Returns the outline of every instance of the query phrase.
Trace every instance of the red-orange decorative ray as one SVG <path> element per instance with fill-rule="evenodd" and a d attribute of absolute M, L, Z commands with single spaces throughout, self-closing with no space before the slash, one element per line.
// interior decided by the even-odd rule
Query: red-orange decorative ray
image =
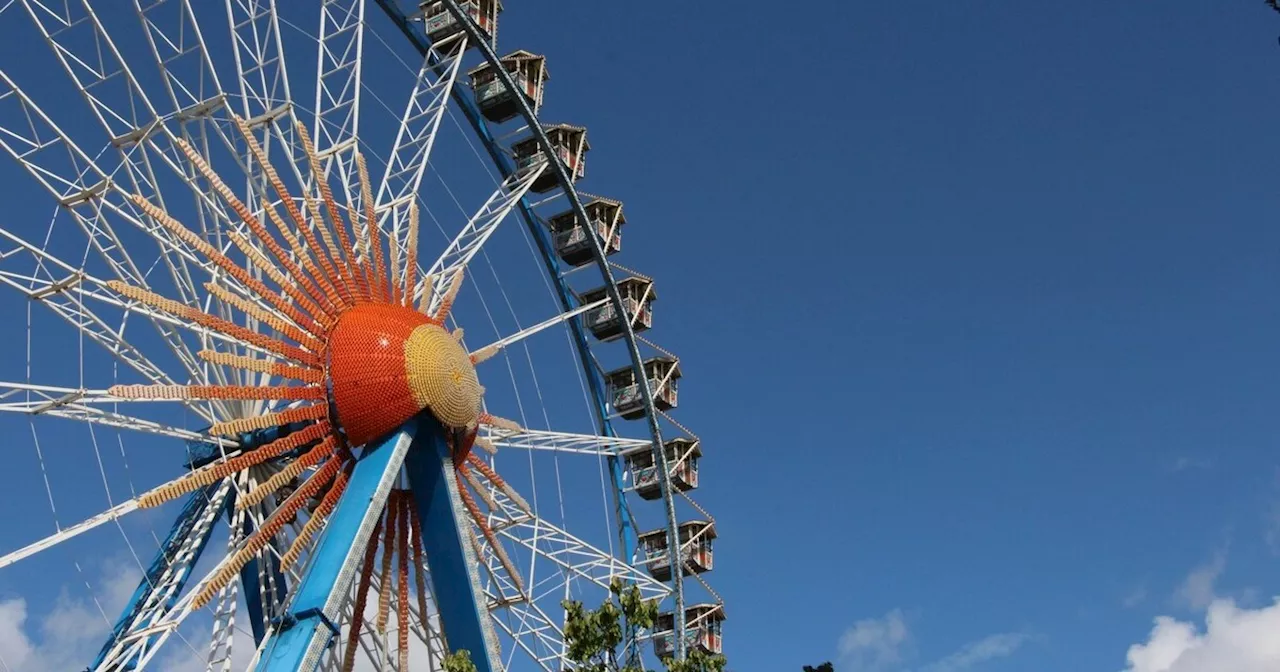
<path fill-rule="evenodd" d="M 356 161 L 361 189 L 361 200 L 364 208 L 365 222 L 371 247 L 369 253 L 374 263 L 373 268 L 377 286 L 376 297 L 383 301 L 390 301 L 390 293 L 383 265 L 383 256 L 380 233 L 378 229 L 377 220 L 374 208 L 373 194 L 369 179 L 367 165 L 362 155 L 356 154 Z"/>
<path fill-rule="evenodd" d="M 216 275 L 204 288 L 224 306 L 275 332 L 268 335 L 143 288 L 113 281 L 108 286 L 122 296 L 189 322 L 222 340 L 257 352 L 202 350 L 197 355 L 208 363 L 298 383 L 250 385 L 116 385 L 108 391 L 117 398 L 137 400 L 253 400 L 287 402 L 258 415 L 217 422 L 207 430 L 210 435 L 237 437 L 262 430 L 276 430 L 274 440 L 243 449 L 140 496 L 139 506 L 152 507 L 269 461 L 279 470 L 236 499 L 238 510 L 278 502 L 267 518 L 199 587 L 193 603 L 201 608 L 236 577 L 243 566 L 261 553 L 287 523 L 304 521 L 282 559 L 283 569 L 294 567 L 344 495 L 358 448 L 389 434 L 422 411 L 429 412 L 446 428 L 455 460 L 455 477 L 468 515 L 518 587 L 521 580 L 468 487 L 494 508 L 486 489 L 495 487 L 524 510 L 528 504 L 470 449 L 475 444 L 492 453 L 492 445 L 476 436 L 480 426 L 519 431 L 518 424 L 484 413 L 475 364 L 497 352 L 496 347 L 469 354 L 461 344 L 462 330 L 451 333 L 444 327 L 464 277 L 461 269 L 453 275 L 432 315 L 414 308 L 415 287 L 425 285 L 423 311 L 435 290 L 433 277 L 417 282 L 418 207 L 411 202 L 404 250 L 392 241 L 389 278 L 366 165 L 362 155 L 355 153 L 362 206 L 345 205 L 345 218 L 325 178 L 323 168 L 305 128 L 296 128 L 314 182 L 300 198 L 291 196 L 244 119 L 234 119 L 277 202 L 259 202 L 275 233 L 239 198 L 192 147 L 179 140 L 179 148 L 245 227 L 227 233 L 254 273 L 236 263 L 156 205 L 137 195 L 132 198 L 145 214 L 209 262 Z M 420 522 L 409 490 L 392 489 L 366 550 L 342 669 L 351 670 L 373 572 L 382 570 L 375 628 L 384 633 L 389 620 L 392 590 L 396 596 L 400 668 L 407 669 L 412 565 L 419 610 L 426 615 L 426 584 Z M 379 547 L 383 553 L 380 567 L 374 568 Z M 481 484 L 469 467 L 488 482 Z M 275 284 L 270 288 L 257 275 Z"/>
<path fill-rule="evenodd" d="M 399 670 L 409 670 L 408 655 L 408 638 L 410 630 L 409 608 L 408 565 L 409 560 L 408 527 L 408 511 L 411 505 L 408 494 L 404 493 L 397 500 L 398 504 L 396 515 L 399 567 L 397 575 L 397 597 L 398 601 L 397 618 L 397 629 L 399 653 Z M 384 581 L 389 582 L 389 577 L 384 577 Z"/>
<path fill-rule="evenodd" d="M 293 542 L 281 561 L 282 569 L 287 570 L 293 565 L 319 528 L 321 524 L 333 510 L 345 490 L 354 463 L 349 452 L 342 451 L 342 458 L 344 467 L 334 480 L 333 484 L 325 494 Z"/>
<path fill-rule="evenodd" d="M 422 533 L 416 505 L 408 507 L 413 538 L 412 544 L 413 554 L 413 565 L 415 569 L 415 586 L 417 593 L 417 598 L 420 614 L 427 614 L 426 595 L 426 583 L 425 564 L 423 556 Z"/>
<path fill-rule="evenodd" d="M 378 537 L 383 523 L 382 518 L 379 518 L 373 530 L 365 552 L 359 582 L 357 586 L 355 601 L 346 644 L 341 672 L 352 672 L 354 665 L 356 652 L 359 648 L 359 637 L 363 624 L 368 592 L 371 584 L 378 545 L 375 541 Z"/>
<path fill-rule="evenodd" d="M 348 281 L 352 285 L 359 300 L 371 300 L 366 278 L 361 273 L 357 273 L 355 255 L 342 218 L 332 192 L 321 168 L 310 137 L 302 121 L 297 121 L 294 125 L 306 153 L 313 178 L 317 182 L 331 220 L 339 238 L 342 255 L 342 262 L 346 269 Z"/>
<path fill-rule="evenodd" d="M 233 435 L 270 427 L 286 426 L 295 423 L 327 418 L 328 410 L 324 404 L 316 404 L 286 410 L 274 413 L 268 413 L 252 417 L 217 423 L 210 427 L 209 434 L 217 436 Z M 229 365 L 238 366 L 253 371 L 259 370 L 253 366 L 246 366 L 238 364 L 228 356 L 227 361 L 216 362 Z M 263 360 L 252 360 L 256 363 Z"/>

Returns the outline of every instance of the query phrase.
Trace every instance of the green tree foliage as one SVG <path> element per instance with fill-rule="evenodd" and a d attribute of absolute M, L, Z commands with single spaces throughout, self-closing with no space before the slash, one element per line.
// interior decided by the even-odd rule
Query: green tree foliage
<path fill-rule="evenodd" d="M 477 672 L 477 669 L 470 657 L 469 651 L 465 649 L 460 649 L 446 656 L 443 661 L 443 668 L 444 672 Z"/>
<path fill-rule="evenodd" d="M 658 613 L 657 600 L 643 600 L 636 585 L 625 587 L 616 578 L 610 585 L 611 596 L 595 611 L 587 611 L 580 602 L 567 600 L 561 603 L 566 611 L 565 640 L 568 648 L 567 656 L 574 663 L 576 672 L 647 672 L 641 668 L 622 662 L 618 649 L 624 642 L 623 619 L 638 628 L 653 629 Z M 668 672 L 723 672 L 727 661 L 723 655 L 710 655 L 694 648 L 683 662 L 667 659 L 662 661 Z M 467 650 L 458 650 L 446 657 L 443 662 L 444 672 L 477 672 Z M 833 672 L 830 662 L 816 668 L 805 666 L 805 672 Z"/>
<path fill-rule="evenodd" d="M 675 661 L 669 658 L 663 661 L 669 672 L 723 672 L 727 661 L 723 655 L 714 655 L 708 654 L 699 649 L 693 649 L 688 652 L 685 661 Z"/>
<path fill-rule="evenodd" d="M 816 667 L 806 665 L 803 668 L 803 672 L 834 672 L 834 668 L 832 662 L 825 662 Z"/>
<path fill-rule="evenodd" d="M 658 609 L 656 600 L 643 600 L 636 585 L 624 587 L 616 578 L 610 585 L 612 595 L 596 610 L 588 612 L 580 602 L 567 600 L 561 603 L 566 611 L 565 640 L 568 647 L 567 655 L 580 672 L 645 672 L 642 668 L 623 661 L 618 649 L 624 642 L 623 620 L 637 628 L 652 629 L 656 621 Z M 685 661 L 663 660 L 664 665 L 669 672 L 724 672 L 725 658 L 719 655 L 708 655 L 700 651 L 692 651 Z"/>

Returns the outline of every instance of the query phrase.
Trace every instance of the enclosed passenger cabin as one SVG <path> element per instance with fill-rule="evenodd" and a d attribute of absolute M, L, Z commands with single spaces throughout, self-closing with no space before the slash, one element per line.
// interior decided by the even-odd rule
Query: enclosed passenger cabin
<path fill-rule="evenodd" d="M 677 438 L 664 442 L 664 451 L 669 471 L 669 481 L 674 489 L 683 492 L 698 488 L 698 462 L 701 454 L 699 441 L 685 438 Z M 654 462 L 653 450 L 646 445 L 623 451 L 622 455 L 625 460 L 635 490 L 640 497 L 647 500 L 655 500 L 662 496 L 658 469 Z"/>
<path fill-rule="evenodd" d="M 713 523 L 703 520 L 694 520 L 681 523 L 678 527 L 681 550 L 681 559 L 684 574 L 702 573 L 713 570 L 713 541 L 716 535 Z M 671 579 L 671 558 L 667 552 L 668 544 L 666 527 L 640 534 L 638 540 L 646 555 L 650 574 L 657 580 L 664 581 Z"/>
<path fill-rule="evenodd" d="M 715 655 L 722 654 L 722 624 L 725 619 L 723 604 L 701 603 L 687 607 L 685 611 L 685 640 L 687 649 L 697 648 L 708 654 Z M 655 654 L 660 660 L 674 656 L 674 615 L 668 612 L 659 614 L 656 619 L 653 638 Z"/>
<path fill-rule="evenodd" d="M 569 265 L 576 267 L 588 263 L 593 259 L 590 239 L 586 236 L 588 228 L 595 231 L 602 251 L 608 256 L 620 251 L 620 238 L 621 228 L 626 222 L 620 202 L 600 197 L 592 197 L 583 205 L 590 227 L 584 227 L 579 221 L 575 211 L 571 210 L 556 215 L 547 220 L 558 256 Z"/>
<path fill-rule="evenodd" d="M 564 165 L 573 183 L 585 177 L 585 155 L 591 149 L 586 137 L 586 128 L 565 124 L 543 125 L 544 131 L 548 137 L 556 155 Z M 530 137 L 513 144 L 512 150 L 517 170 L 522 171 L 534 165 L 539 159 L 541 153 L 536 137 Z M 555 174 L 549 167 L 540 176 L 531 187 L 533 192 L 544 193 L 557 186 Z"/>
<path fill-rule="evenodd" d="M 442 2 L 426 0 L 419 5 L 424 23 L 424 30 L 428 39 L 432 45 L 438 46 L 444 41 L 461 33 L 464 29 Z M 500 0 L 467 0 L 458 3 L 460 8 L 467 13 L 487 37 L 490 45 L 496 45 L 496 34 L 498 14 L 504 9 Z"/>
<path fill-rule="evenodd" d="M 506 89 L 494 68 L 487 63 L 469 72 L 476 103 L 484 117 L 492 122 L 501 123 L 519 116 L 518 100 Z M 520 50 L 501 58 L 502 67 L 511 75 L 517 89 L 536 114 L 542 103 L 545 82 L 550 79 L 543 56 Z"/>
<path fill-rule="evenodd" d="M 652 302 L 657 300 L 652 281 L 636 277 L 629 277 L 616 283 L 626 314 L 631 317 L 631 327 L 636 332 L 645 331 L 652 326 Z M 613 303 L 610 301 L 585 313 L 586 325 L 597 339 L 604 341 L 612 341 L 622 336 L 624 332 L 623 318 L 618 314 Z M 607 287 L 600 287 L 584 293 L 578 297 L 582 305 L 590 305 L 608 298 Z"/>
<path fill-rule="evenodd" d="M 636 419 L 645 416 L 645 408 L 643 394 L 633 368 L 629 366 L 611 371 L 604 376 L 613 410 L 626 419 Z M 659 410 L 669 410 L 677 406 L 678 380 L 681 376 L 678 360 L 671 357 L 662 356 L 648 359 L 643 362 L 643 367 L 653 398 L 654 406 Z"/>

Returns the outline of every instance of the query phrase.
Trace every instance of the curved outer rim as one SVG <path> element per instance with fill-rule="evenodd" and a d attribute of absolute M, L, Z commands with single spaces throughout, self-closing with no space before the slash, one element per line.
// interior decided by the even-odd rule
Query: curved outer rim
<path fill-rule="evenodd" d="M 624 339 L 637 380 L 646 381 L 639 388 L 642 394 L 665 509 L 668 549 L 674 559 L 678 553 L 678 527 L 668 466 L 653 398 L 643 371 L 643 361 L 630 320 L 623 319 Z M 514 96 L 521 115 L 545 155 L 560 187 L 568 198 L 579 221 L 589 221 L 580 198 L 566 168 L 553 148 L 532 108 L 522 96 Z M 464 29 L 471 44 L 475 45 L 509 91 L 518 88 L 481 30 L 455 0 L 440 0 Z M 563 310 L 572 309 L 568 289 L 559 272 L 559 265 L 527 200 L 522 198 L 519 209 L 526 225 L 533 233 L 551 278 L 556 283 Z M 485 121 L 456 84 L 452 95 L 485 145 L 492 160 L 505 178 L 515 169 L 489 132 Z M 602 425 L 611 431 L 605 408 L 605 398 L 592 363 L 589 343 L 582 332 L 580 320 L 570 322 L 585 372 L 592 383 L 592 391 Z M 430 44 L 393 0 L 374 0 L 425 57 L 431 55 Z M 673 571 L 671 580 L 675 601 L 673 615 L 675 660 L 685 659 L 683 571 Z M 629 557 L 634 553 L 634 530 L 630 530 L 630 516 L 622 489 L 620 471 L 616 458 L 610 458 L 620 531 Z M 627 315 L 611 269 L 596 236 L 587 236 L 594 261 L 604 280 L 608 296 L 618 315 Z"/>

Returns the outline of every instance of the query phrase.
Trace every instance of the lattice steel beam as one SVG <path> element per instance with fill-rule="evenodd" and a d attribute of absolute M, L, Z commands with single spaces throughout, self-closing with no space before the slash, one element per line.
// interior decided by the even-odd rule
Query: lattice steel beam
<path fill-rule="evenodd" d="M 427 313 L 432 315 L 438 309 L 441 300 L 457 272 L 464 269 L 509 213 L 518 204 L 547 165 L 544 160 L 532 166 L 525 171 L 507 177 L 449 244 L 441 255 L 427 271 L 427 277 L 418 283 L 414 295 L 415 303 L 420 301 L 424 292 L 430 292 Z M 426 285 L 429 278 L 432 282 L 430 286 Z"/>

